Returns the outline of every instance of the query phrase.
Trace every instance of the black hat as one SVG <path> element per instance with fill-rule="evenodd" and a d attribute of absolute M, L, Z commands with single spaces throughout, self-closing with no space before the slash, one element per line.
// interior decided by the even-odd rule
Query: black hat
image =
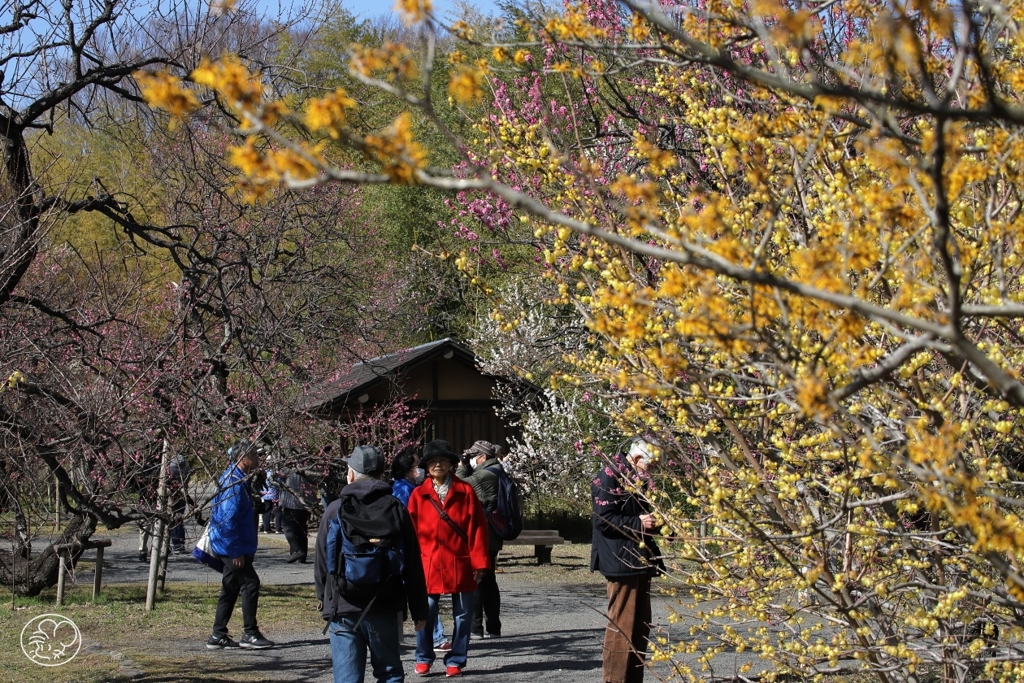
<path fill-rule="evenodd" d="M 453 466 L 458 465 L 458 457 L 453 451 L 451 445 L 447 441 L 438 439 L 428 442 L 424 447 L 421 463 L 425 465 L 429 461 L 443 457 L 449 460 Z"/>
<path fill-rule="evenodd" d="M 384 471 L 385 463 L 384 458 L 380 450 L 376 447 L 364 445 L 357 445 L 349 457 L 343 459 L 351 469 L 359 473 L 370 476 L 380 476 Z"/>

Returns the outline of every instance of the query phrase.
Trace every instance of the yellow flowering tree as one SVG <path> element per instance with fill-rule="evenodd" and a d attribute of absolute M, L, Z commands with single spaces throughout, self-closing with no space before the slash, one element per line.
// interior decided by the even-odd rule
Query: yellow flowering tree
<path fill-rule="evenodd" d="M 1024 672 L 1020 643 L 1024 588 L 1020 487 L 1024 344 L 1021 97 L 1024 6 L 1008 2 L 777 2 L 590 0 L 541 17 L 517 12 L 515 22 L 450 25 L 448 105 L 462 111 L 473 129 L 463 135 L 446 125 L 430 88 L 440 23 L 425 3 L 401 3 L 422 37 L 419 45 L 350 50 L 354 75 L 405 103 L 408 110 L 382 131 L 353 127 L 345 93 L 334 93 L 300 111 L 252 95 L 255 84 L 192 74 L 240 112 L 242 144 L 236 161 L 248 187 L 303 186 L 325 182 L 413 183 L 462 193 L 466 232 L 537 249 L 536 273 L 548 282 L 548 304 L 572 308 L 587 322 L 589 345 L 565 352 L 572 369 L 551 374 L 555 387 L 587 383 L 628 406 L 615 417 L 623 433 L 655 436 L 661 444 L 662 476 L 650 495 L 664 521 L 672 588 L 697 620 L 685 636 L 658 640 L 658 656 L 672 659 L 678 676 L 695 680 L 868 673 L 880 680 L 1018 680 Z M 359 150 L 375 169 L 336 169 L 311 142 L 296 143 L 283 122 Z M 464 156 L 456 169 L 432 168 L 409 118 L 434 124 Z M 487 290 L 483 271 L 502 254 L 467 248 L 458 263 Z M 763 662 L 720 670 L 717 655 L 728 650 L 753 651 Z M 151 101 L 170 110 L 191 87 L 176 83 Z M 267 142 L 289 152 L 288 164 L 260 151 Z M 521 322 L 503 314 L 508 332 Z"/>

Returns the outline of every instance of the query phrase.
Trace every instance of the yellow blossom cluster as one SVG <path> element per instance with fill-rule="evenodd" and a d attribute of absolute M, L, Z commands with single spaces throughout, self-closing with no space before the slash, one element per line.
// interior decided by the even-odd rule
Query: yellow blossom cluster
<path fill-rule="evenodd" d="M 228 161 L 239 170 L 241 175 L 236 181 L 237 188 L 248 200 L 253 201 L 260 199 L 280 184 L 289 181 L 304 181 L 316 177 L 324 163 L 322 145 L 312 147 L 305 143 L 300 143 L 295 147 L 261 149 L 253 138 L 249 138 L 243 145 L 233 147 L 228 150 Z"/>
<path fill-rule="evenodd" d="M 191 113 L 199 107 L 199 101 L 195 94 L 184 86 L 181 79 L 166 72 L 158 72 L 138 71 L 134 75 L 143 97 L 149 102 L 167 111 L 174 117 L 181 118 Z"/>
<path fill-rule="evenodd" d="M 448 90 L 449 95 L 457 102 L 461 104 L 469 104 L 479 101 L 482 97 L 486 71 L 479 66 L 464 65 L 454 71 L 449 81 Z"/>
<path fill-rule="evenodd" d="M 387 41 L 384 45 L 377 47 L 364 46 L 359 44 L 352 45 L 350 49 L 352 55 L 351 68 L 356 72 L 367 77 L 383 75 L 390 80 L 399 80 L 412 78 L 416 72 L 416 63 L 408 47 L 404 44 Z"/>
<path fill-rule="evenodd" d="M 395 182 L 401 184 L 413 184 L 417 182 L 417 171 L 426 164 L 426 150 L 422 145 L 414 140 L 412 129 L 412 118 L 410 113 L 406 112 L 398 116 L 391 126 L 379 135 L 370 135 L 365 137 L 366 152 L 382 165 L 383 172 Z"/>
<path fill-rule="evenodd" d="M 312 100 L 306 104 L 305 123 L 308 129 L 315 131 L 324 130 L 335 140 L 340 137 L 341 132 L 346 126 L 349 112 L 356 107 L 356 103 L 343 88 L 339 88 L 324 97 Z"/>
<path fill-rule="evenodd" d="M 265 100 L 264 88 L 259 78 L 254 74 L 235 56 L 226 55 L 217 60 L 203 59 L 200 65 L 191 73 L 190 78 L 194 83 L 205 86 L 216 92 L 228 105 L 231 109 L 243 117 L 246 123 L 258 122 L 263 125 L 272 126 L 288 111 L 282 102 Z"/>
<path fill-rule="evenodd" d="M 425 20 L 428 15 L 432 10 L 432 0 L 396 0 L 394 7 L 397 12 L 407 24 L 414 24 Z"/>

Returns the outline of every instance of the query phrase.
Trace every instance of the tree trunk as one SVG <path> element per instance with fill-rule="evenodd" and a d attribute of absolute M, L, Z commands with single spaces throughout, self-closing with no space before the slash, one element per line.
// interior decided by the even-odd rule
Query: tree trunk
<path fill-rule="evenodd" d="M 27 559 L 14 553 L 10 550 L 0 549 L 0 584 L 7 588 L 13 585 L 14 593 L 19 596 L 32 597 L 57 584 L 59 559 L 54 547 L 61 544 L 71 543 L 74 547 L 71 556 L 71 566 L 74 567 L 83 553 L 83 545 L 95 531 L 96 519 L 91 516 L 76 515 L 65 528 L 60 536 L 37 555 L 29 555 Z"/>

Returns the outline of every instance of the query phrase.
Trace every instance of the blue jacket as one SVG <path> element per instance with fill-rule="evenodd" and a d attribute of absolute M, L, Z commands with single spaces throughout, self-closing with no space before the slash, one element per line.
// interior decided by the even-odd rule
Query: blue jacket
<path fill-rule="evenodd" d="M 403 478 L 395 480 L 392 486 L 392 495 L 398 499 L 404 506 L 408 507 L 410 495 L 416 486 L 407 479 L 403 477 Z"/>
<path fill-rule="evenodd" d="M 257 529 L 251 488 L 245 474 L 236 464 L 231 464 L 218 481 L 218 491 L 213 500 L 210 528 L 210 540 L 212 549 L 216 555 L 232 558 L 255 554 L 257 547 Z"/>

